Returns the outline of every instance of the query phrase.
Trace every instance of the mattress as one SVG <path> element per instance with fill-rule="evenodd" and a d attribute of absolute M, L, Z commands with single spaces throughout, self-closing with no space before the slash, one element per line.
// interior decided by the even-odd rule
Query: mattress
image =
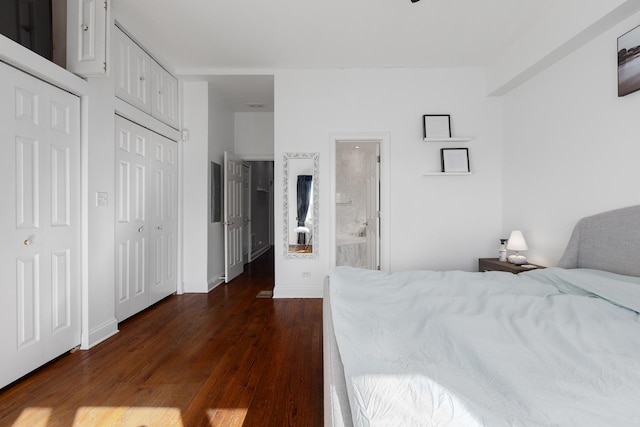
<path fill-rule="evenodd" d="M 516 275 L 498 272 L 474 273 L 456 271 L 446 272 L 419 271 L 390 273 L 338 266 L 330 275 L 331 314 L 339 356 L 344 366 L 344 375 L 353 424 L 357 426 L 573 426 L 640 426 L 640 319 L 640 279 L 597 270 L 549 268 Z"/>

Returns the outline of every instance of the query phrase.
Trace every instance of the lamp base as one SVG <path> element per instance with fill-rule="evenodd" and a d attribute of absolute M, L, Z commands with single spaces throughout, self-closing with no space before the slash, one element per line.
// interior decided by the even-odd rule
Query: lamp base
<path fill-rule="evenodd" d="M 513 264 L 516 265 L 522 265 L 527 263 L 527 258 L 522 255 L 517 254 L 513 255 L 508 256 L 508 262 Z"/>

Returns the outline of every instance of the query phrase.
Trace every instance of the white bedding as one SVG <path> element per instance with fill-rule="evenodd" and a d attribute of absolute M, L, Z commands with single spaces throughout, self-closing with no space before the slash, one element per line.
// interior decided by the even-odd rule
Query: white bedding
<path fill-rule="evenodd" d="M 517 275 L 507 273 L 423 272 L 384 273 L 338 266 L 330 275 L 332 315 L 337 343 L 344 367 L 351 408 L 355 426 L 640 426 L 640 320 L 635 310 L 640 310 L 640 279 L 589 270 L 542 269 Z"/>

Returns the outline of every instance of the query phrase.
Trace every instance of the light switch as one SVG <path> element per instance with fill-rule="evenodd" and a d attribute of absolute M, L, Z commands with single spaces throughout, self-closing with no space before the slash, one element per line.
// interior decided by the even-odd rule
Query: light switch
<path fill-rule="evenodd" d="M 108 206 L 108 193 L 106 192 L 97 192 L 96 195 L 96 206 Z"/>

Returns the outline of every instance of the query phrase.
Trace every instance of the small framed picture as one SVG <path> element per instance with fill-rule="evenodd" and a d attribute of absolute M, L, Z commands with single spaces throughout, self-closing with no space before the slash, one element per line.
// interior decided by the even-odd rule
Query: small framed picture
<path fill-rule="evenodd" d="M 451 138 L 451 132 L 450 115 L 446 114 L 440 114 L 436 115 L 423 115 L 423 130 L 424 138 Z"/>
<path fill-rule="evenodd" d="M 640 26 L 638 26 L 617 38 L 618 76 L 618 96 L 621 97 L 640 90 Z"/>
<path fill-rule="evenodd" d="M 468 148 L 441 148 L 441 160 L 442 172 L 450 173 L 455 172 L 470 172 Z"/>

